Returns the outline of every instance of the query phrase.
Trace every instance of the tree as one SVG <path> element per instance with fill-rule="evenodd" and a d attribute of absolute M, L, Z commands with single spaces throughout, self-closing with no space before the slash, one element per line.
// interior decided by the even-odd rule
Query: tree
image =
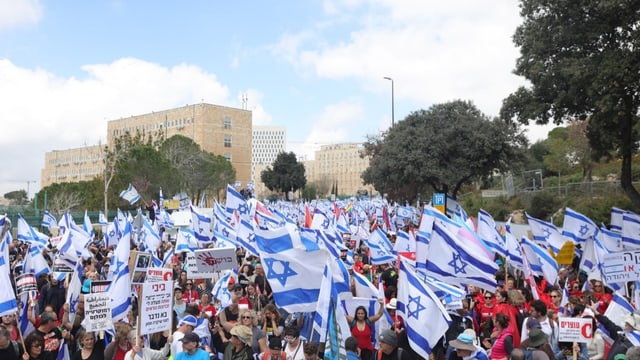
<path fill-rule="evenodd" d="M 428 110 L 420 110 L 412 113 L 381 136 L 368 138 L 363 155 L 371 157 L 370 164 L 362 176 L 365 183 L 374 185 L 376 190 L 398 200 L 414 200 L 418 193 L 426 193 L 429 187 L 437 192 L 448 193 L 455 198 L 461 186 L 491 175 L 495 171 L 506 171 L 519 165 L 524 158 L 526 139 L 516 126 L 495 119 L 491 120 L 480 112 L 471 102 L 458 100 L 447 103 L 435 105 Z"/>
<path fill-rule="evenodd" d="M 12 204 L 17 205 L 21 205 L 25 204 L 28 200 L 28 196 L 26 191 L 24 190 L 15 190 L 17 191 L 12 191 L 4 194 L 4 198 L 10 200 Z"/>
<path fill-rule="evenodd" d="M 640 207 L 640 193 L 632 186 L 632 156 L 637 149 L 638 134 L 636 130 L 640 100 L 640 62 L 638 58 L 640 41 L 638 30 L 640 1 L 600 1 L 594 0 L 563 1 L 521 0 L 521 14 L 525 22 L 518 27 L 514 36 L 514 42 L 520 49 L 521 54 L 516 63 L 515 74 L 525 77 L 532 85 L 520 88 L 504 100 L 501 115 L 505 119 L 513 119 L 526 124 L 533 120 L 540 125 L 552 121 L 558 125 L 567 120 L 588 120 L 587 132 L 594 158 L 609 156 L 613 150 L 621 157 L 621 187 L 636 207 Z"/>
<path fill-rule="evenodd" d="M 286 199 L 286 193 L 290 191 L 294 192 L 306 185 L 305 168 L 303 164 L 298 162 L 295 153 L 291 152 L 280 152 L 271 167 L 267 167 L 261 174 L 261 180 L 269 190 L 284 193 Z"/>

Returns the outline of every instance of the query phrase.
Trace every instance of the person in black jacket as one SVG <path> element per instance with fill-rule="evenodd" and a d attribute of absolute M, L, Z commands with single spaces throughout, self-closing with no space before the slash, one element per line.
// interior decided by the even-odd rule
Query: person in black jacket
<path fill-rule="evenodd" d="M 46 305 L 52 305 L 57 315 L 59 313 L 61 308 L 65 302 L 65 289 L 55 277 L 51 276 L 49 283 L 43 286 L 40 294 L 38 299 L 39 313 L 40 315 L 44 310 Z"/>

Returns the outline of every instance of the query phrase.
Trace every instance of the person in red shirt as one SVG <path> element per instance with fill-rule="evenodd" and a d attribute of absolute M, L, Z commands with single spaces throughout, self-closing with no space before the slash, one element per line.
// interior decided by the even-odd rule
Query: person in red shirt
<path fill-rule="evenodd" d="M 200 297 L 198 293 L 195 289 L 193 285 L 193 280 L 188 280 L 185 282 L 185 286 L 183 290 L 183 298 L 187 305 L 194 303 L 197 304 L 199 300 Z"/>
<path fill-rule="evenodd" d="M 605 292 L 604 284 L 600 281 L 596 280 L 593 284 L 593 289 L 594 295 L 598 304 L 597 305 L 597 309 L 600 314 L 605 312 L 609 304 L 612 300 L 612 294 Z"/>

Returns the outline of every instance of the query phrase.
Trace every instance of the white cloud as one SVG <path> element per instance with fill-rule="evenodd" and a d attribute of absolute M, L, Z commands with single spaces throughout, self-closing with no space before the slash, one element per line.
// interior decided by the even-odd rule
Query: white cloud
<path fill-rule="evenodd" d="M 138 59 L 127 58 L 117 60 L 110 64 L 85 65 L 86 78 L 61 78 L 41 69 L 32 70 L 19 67 L 7 60 L 0 59 L 0 98 L 11 99 L 0 103 L 0 117 L 3 121 L 2 135 L 0 139 L 0 152 L 3 156 L 3 170 L 0 174 L 0 194 L 25 187 L 24 180 L 38 180 L 36 186 L 31 186 L 31 193 L 39 188 L 39 180 L 45 152 L 97 144 L 105 141 L 107 121 L 128 116 L 148 113 L 200 102 L 238 106 L 229 96 L 229 90 L 219 83 L 215 75 L 203 71 L 197 67 L 183 64 L 168 68 Z M 260 114 L 264 118 L 268 118 L 268 114 Z"/>
<path fill-rule="evenodd" d="M 510 38 L 520 21 L 516 2 L 508 0 L 494 1 L 490 6 L 485 3 L 464 1 L 379 1 L 377 6 L 363 6 L 358 9 L 359 1 L 325 1 L 325 11 L 341 10 L 366 11 L 357 18 L 361 20 L 345 42 L 331 42 L 329 38 L 322 41 L 314 40 L 318 46 L 302 43 L 308 36 L 298 37 L 294 34 L 285 34 L 279 43 L 294 43 L 283 58 L 296 65 L 312 69 L 318 77 L 335 79 L 356 78 L 366 83 L 378 82 L 377 92 L 386 91 L 386 84 L 379 80 L 384 76 L 392 77 L 396 85 L 396 98 L 412 101 L 427 106 L 456 99 L 471 100 L 484 112 L 490 115 L 497 115 L 502 100 L 524 81 L 511 74 L 518 52 Z M 286 39 L 299 39 L 295 43 Z"/>
<path fill-rule="evenodd" d="M 39 0 L 0 0 L 0 29 L 6 29 L 10 28 L 28 26 L 36 24 L 43 18 L 43 9 Z"/>
<path fill-rule="evenodd" d="M 363 120 L 364 110 L 360 104 L 353 102 L 346 101 L 326 106 L 323 111 L 317 118 L 312 121 L 313 125 L 311 130 L 303 144 L 289 143 L 287 151 L 292 151 L 308 160 L 314 159 L 315 151 L 319 149 L 321 145 L 334 144 L 349 141 L 349 124 L 355 124 Z"/>

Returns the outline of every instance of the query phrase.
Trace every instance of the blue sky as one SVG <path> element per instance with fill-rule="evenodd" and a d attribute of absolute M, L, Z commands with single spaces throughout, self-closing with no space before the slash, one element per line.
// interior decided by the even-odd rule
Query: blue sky
<path fill-rule="evenodd" d="M 30 180 L 30 196 L 38 189 L 45 151 L 105 143 L 107 120 L 201 102 L 242 107 L 242 93 L 248 94 L 248 109 L 253 111 L 253 124 L 287 126 L 288 149 L 311 159 L 319 145 L 364 140 L 368 134 L 377 134 L 391 124 L 391 83 L 382 77 L 394 78 L 396 121 L 400 121 L 411 112 L 454 99 L 472 100 L 486 115 L 496 116 L 503 98 L 526 82 L 512 74 L 518 52 L 510 39 L 520 21 L 517 0 L 474 1 L 470 0 L 294 0 L 239 2 L 235 1 L 147 1 L 0 0 L 0 117 L 2 124 L 0 143 L 4 169 L 0 173 L 0 193 L 26 188 Z M 543 139 L 550 128 L 532 127 L 528 133 L 531 140 Z"/>

